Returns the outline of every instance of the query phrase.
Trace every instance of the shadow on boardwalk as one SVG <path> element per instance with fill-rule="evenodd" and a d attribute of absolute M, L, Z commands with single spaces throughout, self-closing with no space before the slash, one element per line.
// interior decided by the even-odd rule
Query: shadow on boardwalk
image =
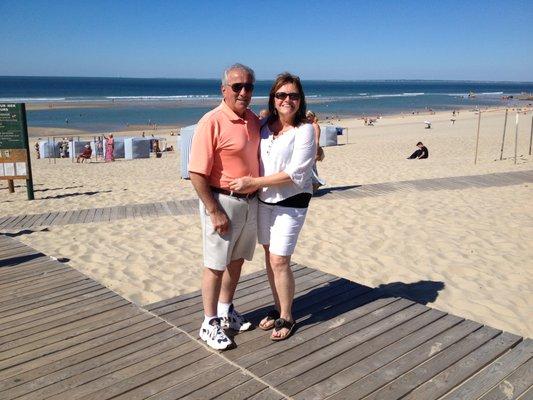
<path fill-rule="evenodd" d="M 379 299 L 394 298 L 404 298 L 425 305 L 435 301 L 441 291 L 445 286 L 444 282 L 438 281 L 422 281 L 411 283 L 395 282 L 378 286 L 373 289 L 369 287 L 352 282 L 342 278 L 338 278 L 299 296 L 296 294 L 293 304 L 293 316 L 298 322 L 296 329 L 319 322 L 325 322 L 330 321 L 347 312 Z M 273 309 L 273 305 L 261 307 L 246 314 L 247 318 L 257 324 L 269 311 Z"/>

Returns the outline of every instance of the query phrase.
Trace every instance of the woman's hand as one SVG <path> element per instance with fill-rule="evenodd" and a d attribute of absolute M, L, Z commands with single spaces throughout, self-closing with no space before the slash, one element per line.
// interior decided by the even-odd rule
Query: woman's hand
<path fill-rule="evenodd" d="M 323 160 L 325 156 L 323 148 L 320 146 L 317 147 L 317 152 L 315 157 L 315 161 L 323 161 Z"/>
<path fill-rule="evenodd" d="M 254 177 L 242 177 L 233 180 L 229 184 L 229 189 L 236 192 L 247 193 L 254 192 L 259 188 Z"/>

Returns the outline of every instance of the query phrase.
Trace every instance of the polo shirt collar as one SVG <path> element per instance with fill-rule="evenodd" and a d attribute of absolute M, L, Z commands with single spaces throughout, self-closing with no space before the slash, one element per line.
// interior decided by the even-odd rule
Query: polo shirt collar
<path fill-rule="evenodd" d="M 230 119 L 232 121 L 246 120 L 246 116 L 247 116 L 249 110 L 247 109 L 245 112 L 245 117 L 243 118 L 239 116 L 226 104 L 224 100 L 223 99 L 220 106 L 222 110 Z"/>

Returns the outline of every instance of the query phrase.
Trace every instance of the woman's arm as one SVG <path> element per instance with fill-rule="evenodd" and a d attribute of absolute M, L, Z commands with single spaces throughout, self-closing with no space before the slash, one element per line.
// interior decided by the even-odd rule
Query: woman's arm
<path fill-rule="evenodd" d="M 234 191 L 239 192 L 245 192 L 243 193 L 253 192 L 263 187 L 265 187 L 284 184 L 292 181 L 288 174 L 282 171 L 268 176 L 260 177 L 244 177 L 235 179 L 229 183 L 229 188 Z"/>

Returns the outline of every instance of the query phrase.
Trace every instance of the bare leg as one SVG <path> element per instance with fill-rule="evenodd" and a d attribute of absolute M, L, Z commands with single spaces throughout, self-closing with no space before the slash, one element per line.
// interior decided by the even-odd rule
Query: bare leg
<path fill-rule="evenodd" d="M 244 259 L 240 259 L 231 261 L 227 267 L 223 275 L 221 288 L 219 297 L 220 298 L 216 299 L 222 303 L 232 303 L 235 291 L 240 278 L 243 262 L 244 264 Z"/>
<path fill-rule="evenodd" d="M 217 304 L 220 294 L 223 277 L 223 271 L 214 270 L 206 267 L 204 270 L 202 280 L 202 299 L 204 308 L 204 312 L 206 316 L 217 316 Z"/>
<path fill-rule="evenodd" d="M 274 274 L 271 266 L 270 259 L 269 245 L 263 245 L 264 250 L 265 254 L 265 264 L 268 278 L 273 296 L 275 307 L 276 310 L 280 311 L 280 306 L 279 299 L 275 284 Z M 273 325 L 273 322 L 269 322 L 266 316 L 260 323 L 261 329 L 271 329 Z"/>
<path fill-rule="evenodd" d="M 293 321 L 292 314 L 292 305 L 294 297 L 295 287 L 295 283 L 293 273 L 289 266 L 291 256 L 281 256 L 270 254 L 270 264 L 273 272 L 275 285 L 279 300 L 280 312 L 280 317 L 288 321 Z M 288 330 L 285 328 L 277 332 L 273 330 L 272 337 L 283 337 L 288 334 Z"/>

